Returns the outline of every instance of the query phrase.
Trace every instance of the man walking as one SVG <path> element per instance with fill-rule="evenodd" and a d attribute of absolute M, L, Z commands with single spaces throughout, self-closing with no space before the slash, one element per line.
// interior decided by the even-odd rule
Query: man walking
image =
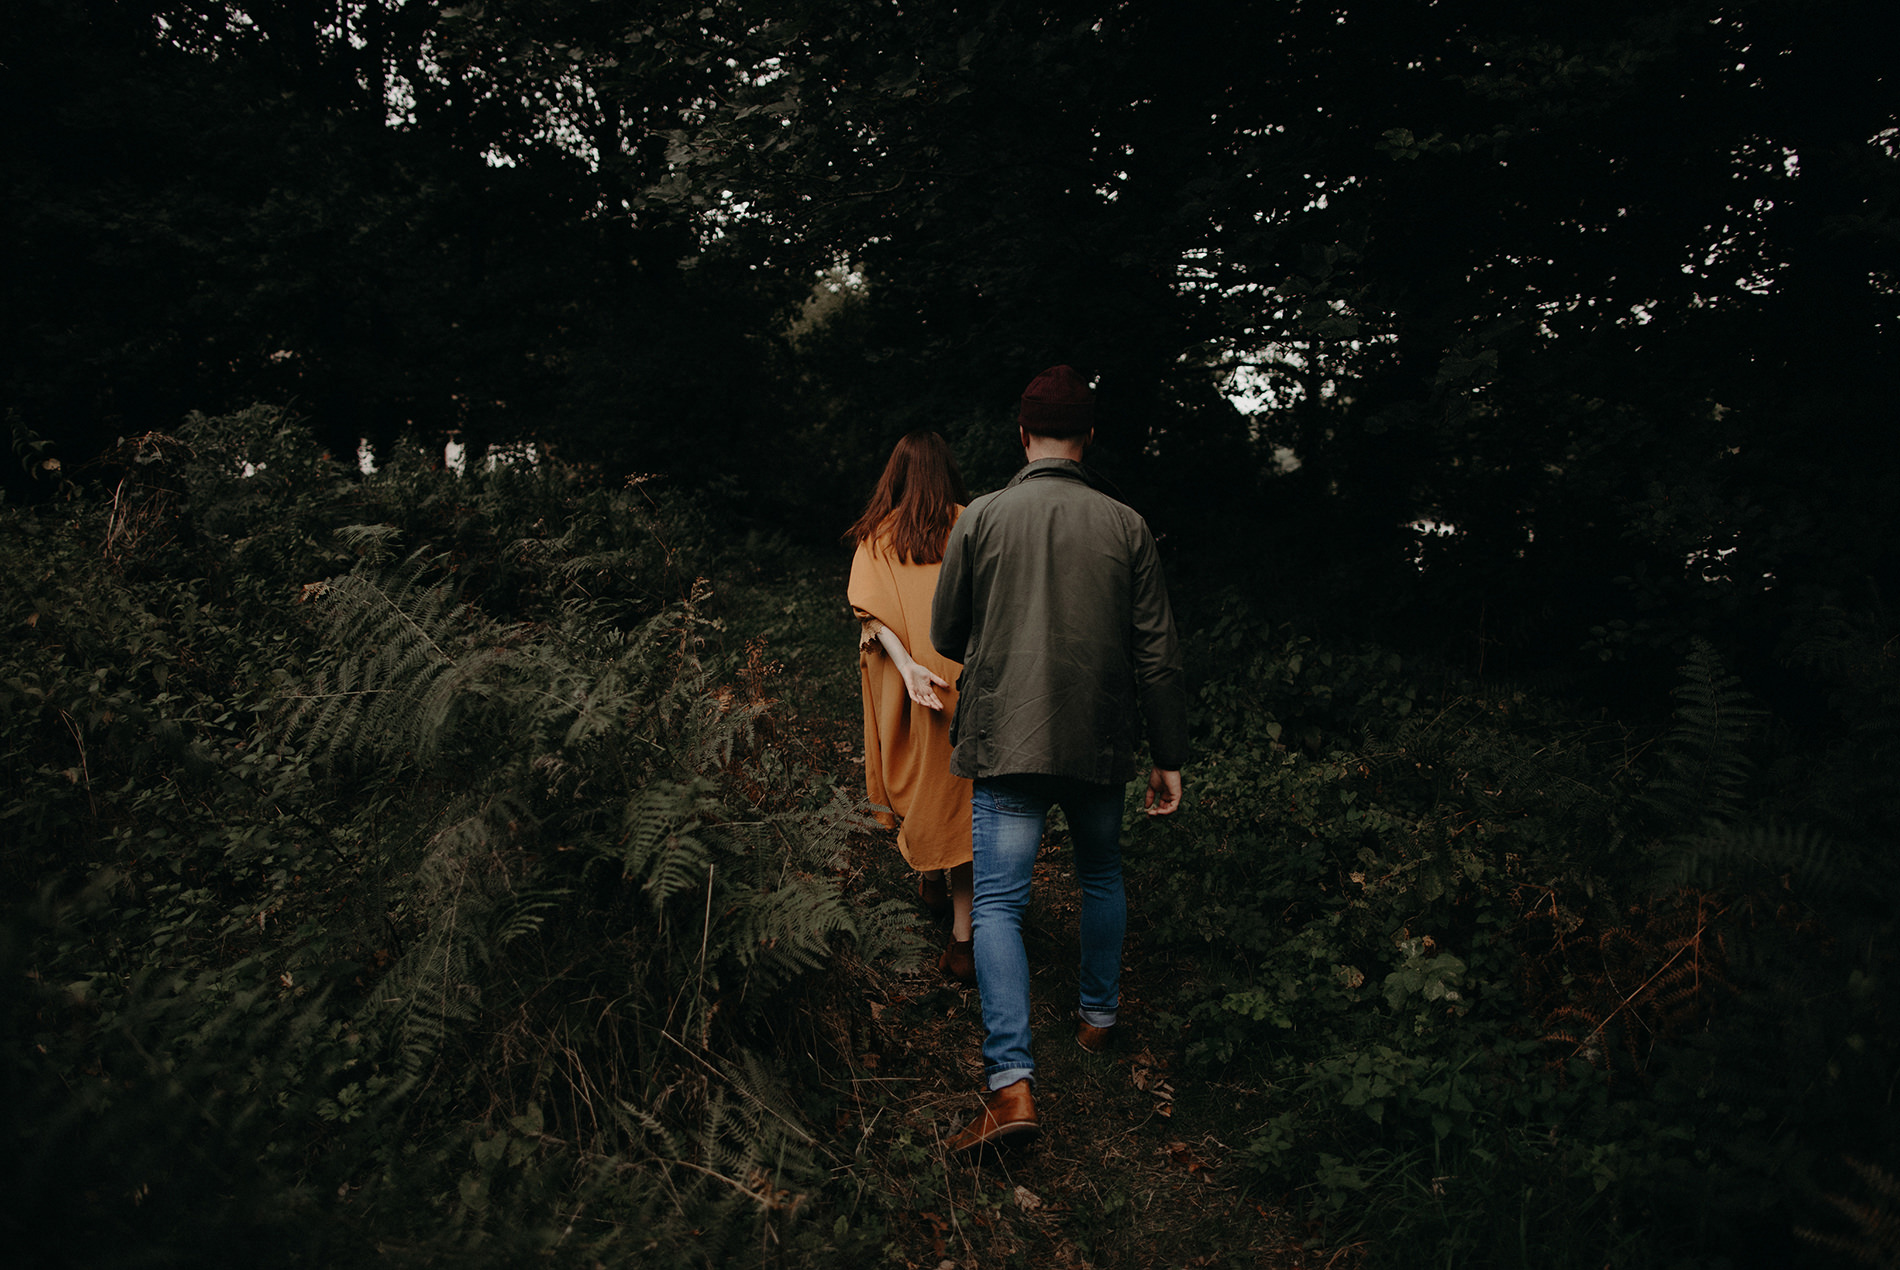
<path fill-rule="evenodd" d="M 1186 703 L 1178 642 L 1153 538 L 1145 522 L 1079 461 L 1093 436 L 1094 396 L 1076 371 L 1060 365 L 1035 378 L 1022 397 L 1018 431 L 1028 461 L 1005 488 L 972 501 L 951 532 L 934 597 L 930 638 L 940 654 L 962 663 L 951 768 L 973 781 L 974 953 L 986 1031 L 983 1051 L 989 1095 L 983 1113 L 949 1144 L 953 1153 L 1032 1138 L 1039 1130 L 1033 1102 L 1029 973 L 1020 930 L 1048 809 L 1062 805 L 1072 834 L 1082 895 L 1078 1043 L 1092 1052 L 1107 1048 L 1116 1022 L 1126 910 L 1119 842 L 1124 786 L 1138 773 L 1134 754 L 1137 719 L 1145 720 L 1152 764 L 1145 801 L 1149 815 L 1170 815 L 1180 805 L 1186 744 Z"/>

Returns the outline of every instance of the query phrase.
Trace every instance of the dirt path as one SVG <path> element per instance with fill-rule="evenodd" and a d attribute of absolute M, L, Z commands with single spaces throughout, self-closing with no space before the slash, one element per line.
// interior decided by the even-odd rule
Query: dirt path
<path fill-rule="evenodd" d="M 1159 969 L 1143 962 L 1138 940 L 1131 940 L 1124 982 L 1123 1036 L 1107 1055 L 1089 1055 L 1072 1041 L 1078 892 L 1068 853 L 1058 844 L 1037 865 L 1035 897 L 1024 933 L 1030 956 L 1042 1136 L 1032 1147 L 971 1163 L 945 1160 L 942 1145 L 978 1111 L 983 1090 L 979 993 L 945 982 L 934 972 L 884 978 L 884 998 L 869 1003 L 875 1022 L 853 1079 L 856 1127 L 899 1203 L 890 1238 L 909 1266 L 957 1268 L 1000 1265 L 1104 1267 L 1215 1266 L 1301 1267 L 1326 1265 L 1327 1257 L 1301 1251 L 1301 1234 L 1284 1215 L 1231 1177 L 1229 1138 L 1255 1121 L 1256 1095 L 1173 1077 L 1174 1038 L 1154 1033 L 1145 990 Z"/>
<path fill-rule="evenodd" d="M 1059 816 L 1036 868 L 1034 896 L 1024 931 L 1031 964 L 1041 1138 L 1025 1150 L 972 1163 L 947 1160 L 942 1145 L 979 1110 L 983 1091 L 979 992 L 942 979 L 933 962 L 917 973 L 865 966 L 853 982 L 863 999 L 839 1003 L 853 1070 L 843 1074 L 833 1145 L 855 1155 L 852 1175 L 883 1192 L 860 1209 L 885 1213 L 884 1247 L 895 1264 L 941 1270 L 983 1267 L 1341 1267 L 1353 1264 L 1352 1250 L 1313 1251 L 1274 1197 L 1250 1193 L 1233 1164 L 1234 1149 L 1266 1114 L 1263 1094 L 1175 1076 L 1178 1040 L 1157 1022 L 1179 968 L 1144 953 L 1139 895 L 1131 892 L 1120 1033 L 1115 1048 L 1100 1057 L 1080 1050 L 1073 1039 L 1079 893 Z M 844 611 L 819 599 L 816 614 L 773 643 L 775 656 L 785 659 L 800 726 L 830 756 L 834 780 L 848 788 L 862 780 L 853 624 Z M 914 882 L 889 837 L 864 843 L 855 867 L 866 890 L 885 895 L 914 894 Z M 933 948 L 947 938 L 947 924 L 919 907 L 916 916 Z"/>

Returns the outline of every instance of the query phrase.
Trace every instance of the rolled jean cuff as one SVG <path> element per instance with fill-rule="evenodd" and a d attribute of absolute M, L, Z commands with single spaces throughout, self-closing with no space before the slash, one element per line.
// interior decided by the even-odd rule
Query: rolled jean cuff
<path fill-rule="evenodd" d="M 1006 1067 L 987 1073 L 987 1084 L 991 1092 L 998 1091 L 1026 1078 L 1034 1080 L 1034 1069 L 1030 1067 Z"/>
<path fill-rule="evenodd" d="M 1093 1027 L 1106 1028 L 1115 1026 L 1117 1021 L 1117 1012 L 1092 1010 L 1085 1008 L 1078 1008 L 1077 1014 L 1084 1022 Z"/>

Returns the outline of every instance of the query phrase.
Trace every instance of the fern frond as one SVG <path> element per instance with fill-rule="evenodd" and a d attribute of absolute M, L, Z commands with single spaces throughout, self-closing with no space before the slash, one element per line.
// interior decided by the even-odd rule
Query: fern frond
<path fill-rule="evenodd" d="M 1583 1057 L 1596 1066 L 1607 1066 L 1614 1041 L 1627 1054 L 1634 1069 L 1643 1070 L 1654 1044 L 1706 1017 L 1717 992 L 1733 992 L 1719 923 L 1727 910 L 1715 893 L 1685 888 L 1646 906 L 1634 906 L 1622 923 L 1593 933 L 1586 928 L 1569 931 L 1554 923 L 1550 949 L 1525 956 L 1523 977 L 1526 993 L 1544 1019 L 1544 1039 L 1564 1045 L 1563 1057 Z"/>
<path fill-rule="evenodd" d="M 471 977 L 467 946 L 452 929 L 431 932 L 430 937 L 408 958 L 400 976 L 394 972 L 384 981 L 388 989 L 407 989 L 404 995 L 387 999 L 398 1011 L 397 1039 L 401 1070 L 405 1076 L 418 1076 L 434 1063 L 457 1025 L 470 1023 L 478 1017 L 482 994 Z"/>
<path fill-rule="evenodd" d="M 1723 879 L 1761 880 L 1785 876 L 1810 897 L 1826 897 L 1861 891 L 1869 887 L 1888 890 L 1892 885 L 1883 874 L 1863 868 L 1833 839 L 1809 826 L 1764 825 L 1716 826 L 1684 838 L 1676 861 L 1677 878 L 1686 884 L 1712 885 Z"/>
<path fill-rule="evenodd" d="M 758 1109 L 742 1100 L 735 1100 L 723 1089 L 716 1089 L 708 1103 L 699 1140 L 701 1165 L 733 1179 L 746 1178 L 756 1170 L 761 1161 L 763 1127 Z"/>
<path fill-rule="evenodd" d="M 770 1116 L 794 1136 L 806 1144 L 816 1144 L 817 1138 L 801 1123 L 798 1110 L 783 1081 L 758 1053 L 746 1049 L 740 1054 L 738 1063 L 724 1063 L 720 1069 L 729 1082 L 752 1104 Z"/>
<path fill-rule="evenodd" d="M 624 876 L 640 885 L 655 912 L 663 915 L 668 902 L 683 891 L 705 889 L 713 859 L 706 841 L 694 831 L 698 824 L 696 796 L 698 786 L 683 782 L 655 782 L 628 804 L 623 820 L 625 834 L 620 853 Z"/>
<path fill-rule="evenodd" d="M 902 973 L 918 970 L 935 950 L 913 919 L 911 904 L 901 900 L 887 900 L 871 907 L 858 909 L 856 919 L 855 955 L 865 962 L 887 966 Z"/>
<path fill-rule="evenodd" d="M 740 914 L 736 951 L 742 963 L 754 966 L 766 974 L 768 987 L 774 987 L 800 973 L 820 967 L 831 958 L 833 938 L 854 936 L 858 930 L 853 916 L 835 887 L 808 878 L 794 878 L 784 885 L 753 900 Z"/>
<path fill-rule="evenodd" d="M 1824 1197 L 1827 1203 L 1847 1216 L 1859 1229 L 1852 1234 L 1820 1232 L 1804 1227 L 1796 1227 L 1796 1235 L 1809 1242 L 1842 1254 L 1864 1265 L 1889 1268 L 1900 1265 L 1900 1180 L 1875 1165 L 1849 1159 L 1848 1163 L 1861 1178 L 1872 1199 L 1870 1203 L 1832 1194 Z"/>
<path fill-rule="evenodd" d="M 490 693 L 492 683 L 516 661 L 512 631 L 499 630 L 457 602 L 451 585 L 433 579 L 439 560 L 419 552 L 387 571 L 368 559 L 327 585 L 321 598 L 329 663 L 307 691 L 292 697 L 285 726 L 288 736 L 304 735 L 325 758 L 433 760 L 459 713 Z"/>
<path fill-rule="evenodd" d="M 394 555 L 394 545 L 400 536 L 400 531 L 394 526 L 386 524 L 352 524 L 336 528 L 335 534 L 347 547 L 372 564 L 386 564 Z"/>
<path fill-rule="evenodd" d="M 525 892 L 515 895 L 507 904 L 505 913 L 495 931 L 494 939 L 501 946 L 541 931 L 549 912 L 563 908 L 572 893 L 566 887 Z"/>
<path fill-rule="evenodd" d="M 1696 638 L 1673 695 L 1677 702 L 1675 725 L 1658 748 L 1658 766 L 1641 799 L 1665 826 L 1678 830 L 1731 821 L 1741 812 L 1753 765 L 1744 746 L 1766 717 L 1764 712 L 1740 686 L 1740 679 L 1726 672 L 1717 653 L 1707 641 Z"/>
<path fill-rule="evenodd" d="M 687 891 L 712 887 L 716 867 L 710 859 L 705 842 L 697 836 L 684 833 L 668 834 L 651 858 L 652 866 L 643 885 L 656 912 L 662 912 L 673 897 Z"/>
<path fill-rule="evenodd" d="M 624 1131 L 631 1127 L 639 1132 L 629 1132 L 628 1137 L 648 1136 L 652 1138 L 659 1148 L 657 1153 L 666 1158 L 679 1158 L 683 1153 L 681 1142 L 663 1120 L 648 1110 L 622 1099 L 615 1102 L 614 1109 Z"/>

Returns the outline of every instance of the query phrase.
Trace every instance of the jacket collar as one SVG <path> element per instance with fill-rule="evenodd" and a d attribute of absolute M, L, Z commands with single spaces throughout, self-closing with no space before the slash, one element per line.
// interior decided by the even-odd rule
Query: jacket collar
<path fill-rule="evenodd" d="M 1060 458 L 1044 458 L 1028 463 L 1014 475 L 1005 488 L 1012 488 L 1028 480 L 1046 478 L 1074 480 L 1085 484 L 1119 502 L 1125 502 L 1117 488 L 1104 476 L 1081 462 Z"/>

